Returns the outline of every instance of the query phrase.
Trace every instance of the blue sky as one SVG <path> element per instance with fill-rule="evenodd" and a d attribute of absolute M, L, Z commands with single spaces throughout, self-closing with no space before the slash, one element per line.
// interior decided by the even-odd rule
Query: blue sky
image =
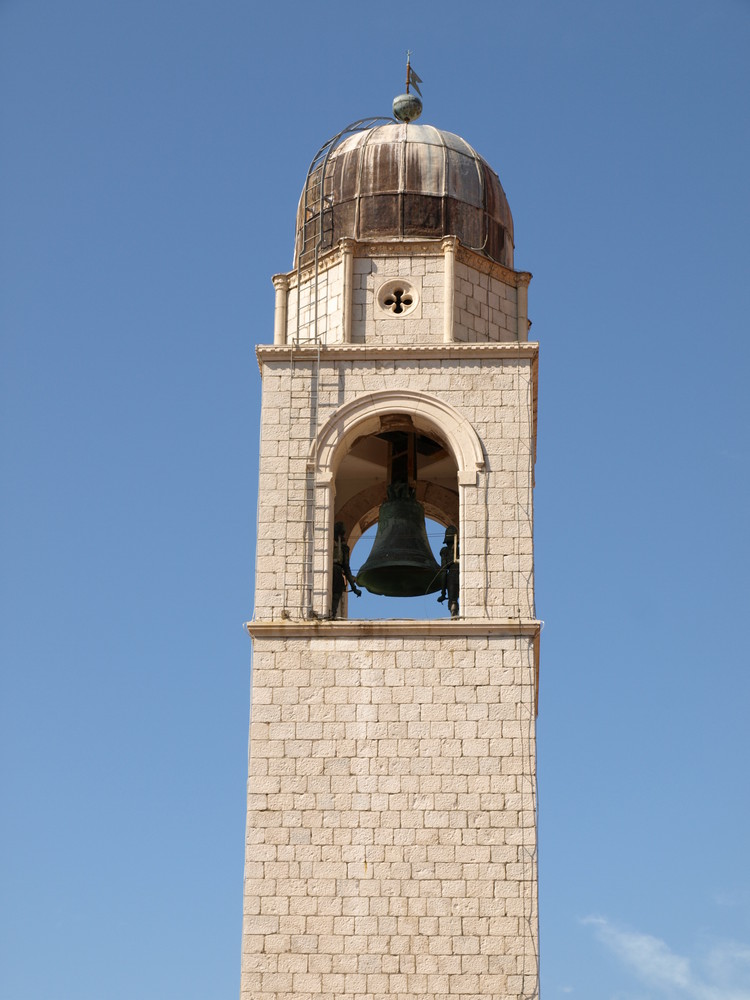
<path fill-rule="evenodd" d="M 241 623 L 252 614 L 259 380 L 252 346 L 272 340 L 273 274 L 291 267 L 295 207 L 309 161 L 325 139 L 356 118 L 387 113 L 402 85 L 405 48 L 424 82 L 425 121 L 463 135 L 499 172 L 515 218 L 517 267 L 533 272 L 529 310 L 541 348 L 537 490 L 537 605 L 543 620 L 539 741 L 542 990 L 552 1000 L 748 1000 L 750 996 L 750 889 L 747 722 L 750 684 L 746 646 L 749 464 L 748 406 L 750 5 L 744 0 L 526 3 L 297 4 L 255 6 L 239 0 L 3 1 L 0 5 L 0 215 L 3 448 L 2 719 L 3 996 L 17 1000 L 151 1000 L 235 997 L 238 992 L 250 647 Z"/>

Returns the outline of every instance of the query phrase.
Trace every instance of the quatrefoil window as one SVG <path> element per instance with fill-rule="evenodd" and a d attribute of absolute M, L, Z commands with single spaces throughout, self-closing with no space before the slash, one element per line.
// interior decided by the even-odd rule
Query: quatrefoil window
<path fill-rule="evenodd" d="M 377 297 L 378 305 L 389 316 L 406 316 L 414 310 L 418 302 L 418 293 L 414 286 L 409 282 L 402 279 L 395 279 L 385 283 L 378 291 Z"/>
<path fill-rule="evenodd" d="M 388 294 L 383 301 L 383 305 L 390 308 L 392 312 L 398 314 L 403 312 L 404 308 L 413 304 L 413 298 L 402 288 L 395 288 L 392 293 Z"/>

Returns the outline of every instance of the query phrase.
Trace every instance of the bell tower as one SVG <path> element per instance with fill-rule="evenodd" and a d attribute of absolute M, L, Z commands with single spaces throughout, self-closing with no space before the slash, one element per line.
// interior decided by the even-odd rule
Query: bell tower
<path fill-rule="evenodd" d="M 273 343 L 257 347 L 262 393 L 255 613 L 247 627 L 254 643 L 242 967 L 242 1000 L 442 998 L 455 995 L 530 998 L 538 994 L 535 722 L 540 624 L 534 612 L 532 510 L 538 344 L 528 341 L 527 290 L 531 274 L 514 269 L 512 216 L 497 174 L 461 137 L 414 121 L 421 107 L 412 94 L 394 101 L 397 118 L 356 121 L 323 145 L 312 161 L 300 198 L 293 270 L 273 277 L 276 295 Z M 355 620 L 346 615 L 352 587 L 384 594 L 434 594 L 430 618 Z M 425 514 L 446 529 L 439 558 L 422 538 Z M 379 533 L 366 565 L 357 560 L 356 541 L 375 522 Z"/>

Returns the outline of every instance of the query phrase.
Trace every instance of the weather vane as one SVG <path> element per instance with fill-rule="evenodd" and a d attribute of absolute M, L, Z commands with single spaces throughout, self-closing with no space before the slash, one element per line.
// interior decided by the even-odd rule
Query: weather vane
<path fill-rule="evenodd" d="M 421 91 L 419 85 L 422 81 L 410 64 L 411 51 L 407 50 L 406 77 L 406 92 L 396 97 L 393 102 L 393 113 L 397 119 L 407 124 L 417 119 L 422 111 Z M 410 92 L 411 87 L 415 93 Z"/>

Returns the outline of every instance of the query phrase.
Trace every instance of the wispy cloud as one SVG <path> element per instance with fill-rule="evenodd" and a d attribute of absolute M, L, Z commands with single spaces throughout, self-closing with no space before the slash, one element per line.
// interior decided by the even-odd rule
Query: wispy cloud
<path fill-rule="evenodd" d="M 747 906 L 750 901 L 750 890 L 743 888 L 736 888 L 720 890 L 714 894 L 714 901 L 718 906 L 727 907 L 742 907 Z"/>
<path fill-rule="evenodd" d="M 631 970 L 654 994 L 671 998 L 687 998 L 691 1000 L 750 1000 L 750 946 L 736 942 L 728 941 L 715 944 L 699 963 L 701 971 L 697 971 L 691 960 L 672 951 L 664 941 L 654 936 L 616 926 L 604 917 L 592 916 L 582 921 L 594 929 L 597 938 Z"/>

